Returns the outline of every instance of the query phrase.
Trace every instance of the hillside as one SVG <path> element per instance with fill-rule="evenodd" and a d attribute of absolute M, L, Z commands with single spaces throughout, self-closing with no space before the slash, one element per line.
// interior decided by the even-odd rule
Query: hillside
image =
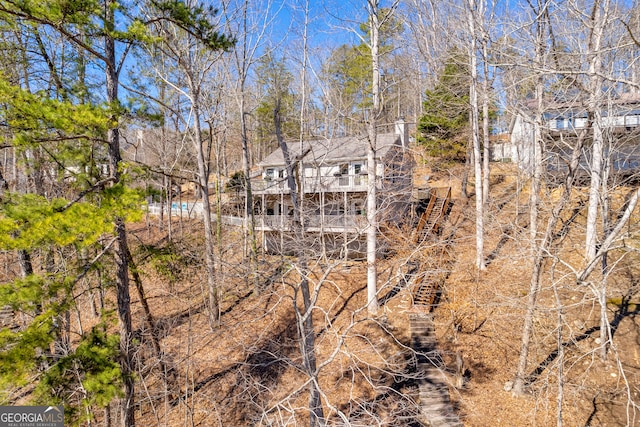
<path fill-rule="evenodd" d="M 632 216 L 625 236 L 609 254 L 607 276 L 598 268 L 586 282 L 576 283 L 575 271 L 581 269 L 586 189 L 577 188 L 559 226 L 558 239 L 544 265 L 527 367 L 527 395 L 514 397 L 510 389 L 518 361 L 531 276 L 531 255 L 527 191 L 512 164 L 493 164 L 491 197 L 486 224 L 488 270 L 480 272 L 475 268 L 474 208 L 461 197 L 459 172 L 435 174 L 421 166 L 415 175 L 430 176 L 431 186 L 452 188 L 455 205 L 441 233 L 416 244 L 416 230 L 385 227 L 382 235 L 389 247 L 388 256 L 379 260 L 379 312 L 371 317 L 366 310 L 366 262 L 318 257 L 307 259 L 306 269 L 296 258 L 262 255 L 256 271 L 247 260 L 240 228 L 224 227 L 216 255 L 222 323 L 212 330 L 205 307 L 206 283 L 203 265 L 201 222 L 173 217 L 170 238 L 167 225 L 152 217 L 129 226 L 133 262 L 131 291 L 137 426 L 190 426 L 309 425 L 309 375 L 301 353 L 302 306 L 301 275 L 306 270 L 312 299 L 317 379 L 326 425 L 385 426 L 462 425 L 469 427 L 559 425 L 559 417 L 566 426 L 637 426 L 640 374 L 639 264 L 634 246 L 639 215 Z M 79 425 L 119 423 L 118 399 L 107 394 L 111 388 L 99 376 L 103 372 L 75 351 L 57 383 L 52 383 L 48 393 L 61 396 L 85 411 L 72 414 Z M 79 281 L 64 323 L 70 347 L 80 347 L 79 337 L 87 337 L 108 357 L 101 333 L 116 334 L 114 287 L 95 268 L 91 280 Z M 605 360 L 601 358 L 599 292 L 606 282 L 606 307 L 612 341 Z M 39 390 L 30 384 L 2 389 L 11 404 L 38 403 Z M 416 303 L 419 284 L 441 283 L 433 310 Z M 551 187 L 545 190 L 540 221 L 543 225 L 561 190 Z M 619 188 L 609 197 L 613 213 L 619 213 L 629 189 Z M 27 315 L 3 310 L 2 323 L 24 321 Z M 7 251 L 5 276 L 17 276 L 17 264 Z M 449 415 L 448 424 L 439 424 L 438 414 Z M 105 410 L 100 397 L 104 390 L 109 402 Z M 96 374 L 100 388 L 89 389 Z M 103 268 L 112 268 L 107 258 Z"/>
<path fill-rule="evenodd" d="M 636 1 L 365 1 L 272 1 L 0 0 L 0 406 L 36 406 L 69 426 L 302 426 L 331 427 L 640 426 L 640 33 L 640 4 Z M 482 168 L 492 191 L 481 192 L 479 159 L 495 162 Z"/>
<path fill-rule="evenodd" d="M 527 198 L 512 165 L 494 165 L 490 212 L 487 223 L 487 254 L 490 263 L 486 272 L 479 273 L 474 267 L 474 225 L 472 208 L 460 198 L 458 180 L 451 175 L 439 181 L 435 175 L 432 186 L 453 186 L 456 204 L 441 238 L 415 246 L 406 230 L 393 232 L 393 254 L 380 262 L 379 297 L 388 293 L 413 261 L 424 274 L 443 268 L 450 270 L 442 289 L 439 304 L 433 311 L 437 342 L 448 378 L 451 400 L 465 426 L 543 426 L 557 424 L 558 378 L 562 380 L 562 415 L 565 426 L 611 426 L 634 425 L 640 380 L 637 266 L 634 252 L 616 260 L 616 269 L 608 279 L 609 315 L 614 339 L 606 362 L 597 356 L 599 311 L 589 286 L 572 283 L 568 262 L 577 259 L 581 236 L 579 225 L 584 212 L 574 215 L 573 226 L 557 249 L 557 263 L 546 262 L 528 370 L 532 373 L 529 395 L 515 397 L 507 390 L 519 356 L 523 314 L 526 309 L 531 264 L 527 222 Z M 142 345 L 139 352 L 139 425 L 295 425 L 308 423 L 307 375 L 302 364 L 294 305 L 301 307 L 299 272 L 293 258 L 266 257 L 260 264 L 260 287 L 257 293 L 249 283 L 238 230 L 226 229 L 219 271 L 222 297 L 222 326 L 211 331 L 205 313 L 199 252 L 190 248 L 199 237 L 198 223 L 184 223 L 168 248 L 165 235 L 154 226 L 135 226 L 132 232 L 143 244 L 137 248 L 147 300 L 154 316 L 162 350 L 160 359 L 153 354 L 143 324 L 138 324 Z M 373 319 L 366 313 L 366 264 L 357 261 L 343 262 L 317 259 L 309 265 L 311 289 L 318 293 L 314 319 L 319 384 L 327 423 L 335 425 L 383 425 L 427 425 L 419 413 L 416 373 L 411 368 L 414 357 L 408 318 L 414 311 L 411 285 L 390 299 Z M 464 361 L 464 384 L 456 389 L 454 372 L 456 355 Z M 138 298 L 134 318 L 143 319 Z M 442 258 L 444 239 L 448 237 L 446 261 Z M 548 194 L 550 202 L 557 195 L 552 188 Z M 557 341 L 565 343 L 559 355 Z"/>

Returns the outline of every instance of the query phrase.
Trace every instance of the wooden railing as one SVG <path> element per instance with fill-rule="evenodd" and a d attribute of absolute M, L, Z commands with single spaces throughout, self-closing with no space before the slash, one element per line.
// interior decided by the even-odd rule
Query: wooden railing
<path fill-rule="evenodd" d="M 350 230 L 361 229 L 366 226 L 366 217 L 359 215 L 308 215 L 304 216 L 304 224 L 307 229 L 316 229 L 323 228 L 329 230 Z M 260 228 L 286 231 L 291 229 L 293 225 L 293 216 L 287 215 L 266 215 L 256 217 L 256 227 Z"/>
<path fill-rule="evenodd" d="M 440 197 L 436 191 L 431 192 L 428 204 L 424 212 L 420 218 L 416 228 L 418 241 L 422 240 L 427 235 L 431 233 L 438 233 L 442 224 L 440 223 L 444 220 L 451 201 L 451 188 L 448 188 L 444 197 Z"/>
<path fill-rule="evenodd" d="M 317 193 L 323 191 L 367 191 L 367 175 L 356 174 L 354 175 L 347 175 L 325 176 L 304 177 L 303 184 L 305 193 Z M 290 189 L 286 178 L 272 178 L 268 179 L 260 178 L 251 181 L 253 192 L 257 194 L 273 194 L 288 193 Z"/>

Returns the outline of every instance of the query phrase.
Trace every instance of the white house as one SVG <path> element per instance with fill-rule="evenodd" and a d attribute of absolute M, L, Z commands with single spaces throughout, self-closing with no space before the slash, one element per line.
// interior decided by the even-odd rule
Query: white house
<path fill-rule="evenodd" d="M 612 172 L 619 175 L 630 175 L 640 170 L 640 94 L 626 93 L 616 98 L 608 99 L 602 105 L 600 112 L 602 118 L 601 123 L 606 137 L 610 143 L 609 148 L 604 156 L 611 161 Z M 542 118 L 542 129 L 545 148 L 544 159 L 548 173 L 562 173 L 566 170 L 573 140 L 589 127 L 589 116 L 585 102 L 571 101 L 573 102 L 545 102 Z M 515 115 L 510 133 L 510 158 L 526 171 L 532 171 L 532 155 L 534 147 L 534 109 L 537 102 L 531 101 Z M 580 164 L 586 174 L 588 170 L 590 137 L 584 141 L 587 147 Z"/>
<path fill-rule="evenodd" d="M 286 174 L 286 166 L 281 149 L 276 150 L 259 163 L 260 176 L 251 183 L 256 209 L 256 229 L 262 233 L 265 250 L 272 252 L 290 252 L 296 243 L 304 244 L 308 248 L 321 249 L 330 254 L 341 256 L 356 256 L 364 252 L 365 242 L 364 232 L 367 227 L 366 209 L 368 188 L 367 163 L 368 139 L 366 135 L 358 137 L 347 137 L 288 143 L 291 158 L 295 163 L 299 175 L 296 180 L 304 195 L 301 200 L 302 212 L 301 218 L 305 231 L 305 242 L 300 242 L 300 236 L 294 236 L 292 227 L 293 207 Z M 377 203 L 380 223 L 402 221 L 406 216 L 411 195 L 413 158 L 407 149 L 408 131 L 405 123 L 399 120 L 394 134 L 379 134 L 376 145 Z"/>

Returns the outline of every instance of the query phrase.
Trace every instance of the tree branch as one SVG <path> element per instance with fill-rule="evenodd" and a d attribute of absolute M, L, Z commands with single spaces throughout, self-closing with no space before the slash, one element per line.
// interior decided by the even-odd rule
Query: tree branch
<path fill-rule="evenodd" d="M 68 209 L 74 204 L 78 202 L 86 195 L 105 185 L 110 182 L 115 182 L 117 178 L 113 177 L 109 177 L 100 181 L 93 185 L 89 188 L 79 193 L 79 195 L 74 199 L 66 204 L 64 207 L 55 209 L 54 212 L 62 212 Z"/>

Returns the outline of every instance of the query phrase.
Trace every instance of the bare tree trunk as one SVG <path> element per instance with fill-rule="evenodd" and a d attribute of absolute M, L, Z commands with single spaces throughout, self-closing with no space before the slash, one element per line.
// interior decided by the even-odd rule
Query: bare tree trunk
<path fill-rule="evenodd" d="M 542 159 L 542 148 L 544 144 L 542 137 L 542 124 L 543 100 L 544 82 L 542 76 L 539 75 L 536 80 L 536 101 L 537 105 L 534 122 L 534 138 L 532 142 L 533 146 L 531 152 L 532 171 L 530 199 L 530 208 L 529 217 L 530 227 L 531 247 L 535 253 L 538 236 L 538 218 L 539 206 L 540 184 L 543 170 Z"/>
<path fill-rule="evenodd" d="M 216 240 L 218 251 L 218 257 L 220 264 L 218 270 L 219 272 L 222 267 L 222 263 L 221 263 L 223 254 L 222 235 L 222 190 L 221 186 L 222 178 L 221 172 L 218 163 L 216 173 L 216 236 Z"/>
<path fill-rule="evenodd" d="M 542 123 L 544 81 L 542 76 L 538 74 L 535 87 L 537 105 L 534 122 L 534 138 L 530 156 L 532 171 L 530 201 L 530 225 L 531 247 L 534 258 L 527 304 L 527 310 L 524 321 L 520 354 L 513 386 L 513 393 L 521 395 L 525 393 L 525 374 L 531 336 L 533 332 L 533 321 L 535 313 L 540 285 L 540 276 L 545 252 L 551 238 L 550 234 L 553 230 L 559 214 L 570 196 L 566 194 L 572 187 L 565 188 L 565 196 L 559 201 L 547 226 L 547 231 L 542 242 L 538 245 L 538 211 L 541 173 L 542 167 L 541 148 L 543 144 L 541 131 Z M 539 67 L 542 61 L 543 49 L 544 20 L 542 18 L 542 5 L 540 0 L 538 4 L 536 27 L 536 62 Z M 579 150 L 574 151 L 574 157 L 579 156 Z"/>
<path fill-rule="evenodd" d="M 246 84 L 250 68 L 254 61 L 256 52 L 262 40 L 262 35 L 253 40 L 250 34 L 249 11 L 250 1 L 244 0 L 241 7 L 241 11 L 229 11 L 226 4 L 224 12 L 226 16 L 239 14 L 240 28 L 238 37 L 239 41 L 234 49 L 235 65 L 237 69 L 237 83 L 236 100 L 238 105 L 242 146 L 242 168 L 244 177 L 245 193 L 245 215 L 247 219 L 247 225 L 245 237 L 249 246 L 249 266 L 250 270 L 249 277 L 253 284 L 255 292 L 259 292 L 258 271 L 258 259 L 257 236 L 255 230 L 255 216 L 253 210 L 253 197 L 250 177 L 251 157 L 247 127 L 247 119 L 248 113 L 246 103 Z M 268 14 L 268 9 L 262 13 Z M 263 22 L 270 22 L 268 19 Z"/>
<path fill-rule="evenodd" d="M 587 109 L 593 118 L 592 131 L 592 151 L 590 184 L 586 228 L 585 256 L 588 264 L 596 255 L 597 238 L 597 220 L 599 209 L 601 186 L 603 154 L 603 130 L 601 93 L 602 89 L 602 78 L 599 74 L 602 68 L 602 59 L 601 46 L 604 33 L 604 26 L 607 19 L 609 4 L 609 0 L 595 0 L 593 6 L 591 16 L 591 28 L 588 48 L 589 60 L 589 97 Z"/>
<path fill-rule="evenodd" d="M 491 87 L 489 77 L 489 68 L 488 37 L 487 31 L 484 27 L 485 23 L 483 15 L 481 19 L 482 26 L 481 30 L 482 38 L 481 45 L 483 65 L 483 70 L 484 78 L 482 84 L 483 89 L 482 103 L 483 125 L 483 183 L 482 187 L 483 191 L 482 197 L 483 203 L 486 207 L 489 201 L 490 181 L 490 159 L 491 155 L 490 150 L 490 95 Z"/>
<path fill-rule="evenodd" d="M 563 414 L 564 392 L 564 356 L 563 333 L 564 316 L 563 315 L 563 307 L 556 284 L 554 282 L 553 289 L 556 303 L 557 317 L 557 338 L 556 342 L 558 347 L 557 368 L 557 381 L 558 385 L 556 403 L 557 401 L 556 422 L 556 427 L 563 427 Z"/>
<path fill-rule="evenodd" d="M 377 139 L 377 120 L 380 113 L 380 82 L 379 59 L 379 31 L 381 23 L 379 17 L 379 5 L 377 0 L 367 0 L 367 7 L 369 20 L 372 75 L 372 109 L 369 117 L 368 132 L 367 170 L 368 174 L 367 213 L 368 226 L 367 231 L 367 305 L 369 313 L 374 314 L 378 311 L 377 288 L 377 235 L 378 229 L 377 206 L 377 166 L 376 161 Z"/>
<path fill-rule="evenodd" d="M 543 116 L 544 78 L 542 73 L 538 73 L 536 77 L 535 85 L 536 107 L 534 121 L 534 133 L 533 146 L 531 150 L 531 154 L 532 158 L 531 163 L 532 171 L 530 201 L 530 230 L 532 253 L 535 253 L 538 236 L 538 216 L 539 206 L 540 184 L 543 172 L 543 160 L 542 158 L 544 143 L 542 136 Z M 548 0 L 538 0 L 537 6 L 537 10 L 534 10 L 537 18 L 535 21 L 535 61 L 537 69 L 542 69 L 544 62 L 544 58 L 546 42 L 545 35 L 548 23 L 548 10 L 549 4 Z"/>
<path fill-rule="evenodd" d="M 587 110 L 592 117 L 592 146 L 590 172 L 590 183 L 585 238 L 585 256 L 587 264 L 593 261 L 597 251 L 598 239 L 597 226 L 601 200 L 607 182 L 602 180 L 603 176 L 604 136 L 602 108 L 603 108 L 602 93 L 603 80 L 600 75 L 602 68 L 602 54 L 601 49 L 605 26 L 608 19 L 609 9 L 609 0 L 596 0 L 593 4 L 591 14 L 591 28 L 588 47 L 589 63 L 589 96 Z M 606 359 L 607 352 L 608 334 L 608 323 L 606 303 L 606 274 L 603 275 L 599 288 L 594 291 L 601 308 L 600 353 L 601 359 Z"/>
<path fill-rule="evenodd" d="M 145 320 L 149 329 L 149 334 L 153 349 L 156 356 L 165 390 L 169 391 L 169 398 L 172 394 L 172 391 L 176 388 L 173 379 L 173 369 L 167 366 L 157 333 L 156 327 L 156 323 L 148 303 L 138 268 L 133 260 L 131 253 L 129 251 L 128 257 L 135 286 L 143 309 Z"/>
<path fill-rule="evenodd" d="M 468 0 L 468 14 L 467 14 L 470 38 L 470 43 L 469 53 L 471 80 L 469 92 L 470 100 L 470 116 L 471 132 L 474 160 L 475 183 L 476 219 L 476 267 L 480 270 L 486 269 L 484 254 L 484 209 L 483 192 L 482 159 L 480 149 L 478 96 L 477 92 L 478 86 L 477 58 L 476 51 L 476 39 L 477 35 L 476 24 L 476 15 L 481 13 L 482 7 L 478 8 L 476 5 L 476 0 Z"/>
<path fill-rule="evenodd" d="M 461 181 L 461 194 L 466 204 L 469 198 L 468 189 L 468 183 L 471 166 L 472 156 L 473 158 L 473 152 L 470 140 L 467 143 L 465 159 L 465 163 L 463 171 L 463 175 Z"/>
<path fill-rule="evenodd" d="M 132 364 L 133 343 L 129 288 L 128 261 L 128 245 L 126 227 L 123 218 L 115 218 L 114 231 L 116 237 L 115 250 L 116 273 L 117 304 L 120 323 L 120 365 L 125 387 L 125 391 L 121 406 L 121 422 L 123 426 L 130 427 L 135 425 L 135 397 L 134 378 Z M 118 103 L 118 75 L 115 46 L 115 39 L 108 32 L 105 38 L 105 56 L 107 101 L 113 105 Z M 111 175 L 115 178 L 115 184 L 120 181 L 120 167 L 121 159 L 118 127 L 109 130 L 107 135 Z M 105 25 L 112 28 L 115 22 L 114 9 L 110 1 L 105 1 Z"/>
<path fill-rule="evenodd" d="M 537 300 L 540 289 L 540 278 L 543 264 L 552 243 L 555 229 L 564 208 L 569 201 L 573 187 L 575 175 L 575 171 L 579 163 L 580 156 L 586 135 L 586 130 L 579 135 L 576 145 L 573 149 L 572 157 L 566 177 L 562 196 L 555 205 L 548 220 L 546 230 L 542 240 L 539 246 L 536 245 L 528 299 L 527 304 L 527 310 L 525 315 L 522 336 L 520 353 L 512 390 L 513 394 L 520 395 L 525 394 L 527 361 L 533 329 L 534 318 L 537 307 Z"/>
<path fill-rule="evenodd" d="M 217 283 L 215 263 L 215 245 L 213 228 L 211 216 L 210 198 L 209 194 L 208 183 L 210 173 L 209 158 L 205 156 L 205 151 L 204 142 L 201 129 L 201 119 L 199 89 L 195 84 L 193 76 L 187 71 L 186 75 L 189 82 L 194 120 L 194 146 L 197 155 L 198 173 L 198 186 L 202 197 L 203 211 L 203 219 L 205 238 L 205 266 L 207 275 L 208 304 L 210 325 L 213 329 L 219 325 L 220 313 Z"/>
<path fill-rule="evenodd" d="M 303 59 L 300 78 L 301 82 L 301 97 L 300 120 L 300 131 L 299 135 L 300 153 L 304 153 L 305 125 L 306 121 L 307 83 L 308 46 L 309 4 L 309 0 L 306 0 L 304 8 L 303 41 Z M 299 190 L 300 194 L 300 213 L 302 217 L 305 208 L 304 203 L 305 181 L 304 165 L 301 158 L 298 170 L 300 186 Z M 304 227 L 304 218 L 301 218 L 301 222 Z"/>
<path fill-rule="evenodd" d="M 168 194 L 167 203 L 167 232 L 169 241 L 172 241 L 173 237 L 173 223 L 172 216 L 173 194 L 173 178 L 168 176 L 167 181 Z"/>
<path fill-rule="evenodd" d="M 253 210 L 253 199 L 250 175 L 250 165 L 249 144 L 247 130 L 245 104 L 245 84 L 246 76 L 243 70 L 243 76 L 241 76 L 240 99 L 241 131 L 242 147 L 242 160 L 245 191 L 245 215 L 248 220 L 247 229 L 249 244 L 249 258 L 251 271 L 249 275 L 253 283 L 254 289 L 257 293 L 259 291 L 258 268 L 258 259 L 257 240 L 255 230 L 255 218 Z"/>
<path fill-rule="evenodd" d="M 282 137 L 279 112 L 281 100 L 277 100 L 274 115 L 274 120 L 276 135 L 283 154 L 287 172 L 287 183 L 289 187 L 293 208 L 293 219 L 292 226 L 296 242 L 296 250 L 301 275 L 300 288 L 303 298 L 303 310 L 301 314 L 294 300 L 294 306 L 298 323 L 298 328 L 301 336 L 300 345 L 304 367 L 310 379 L 309 384 L 310 395 L 309 399 L 310 427 L 316 427 L 324 424 L 324 416 L 318 382 L 318 376 L 315 351 L 315 333 L 312 313 L 314 308 L 312 301 L 307 277 L 308 269 L 304 245 L 304 223 L 301 217 L 302 213 L 295 176 L 297 167 L 293 163 L 289 153 L 287 144 Z M 302 161 L 302 157 L 298 161 Z"/>
<path fill-rule="evenodd" d="M 610 327 L 607 311 L 607 291 L 609 271 L 608 260 L 608 251 L 602 252 L 601 267 L 601 276 L 600 286 L 597 295 L 600 306 L 600 340 L 601 344 L 600 351 L 600 357 L 602 361 L 606 361 L 609 346 L 611 342 Z M 604 161 L 601 195 L 602 201 L 602 222 L 603 236 L 607 236 L 613 231 L 611 228 L 611 206 L 608 193 L 607 185 L 611 168 L 611 158 Z M 606 143 L 607 148 L 605 151 L 611 152 L 611 141 L 608 137 Z"/>
<path fill-rule="evenodd" d="M 367 232 L 367 305 L 369 313 L 374 314 L 378 311 L 377 288 L 377 267 L 376 263 L 377 259 L 377 224 L 376 199 L 377 195 L 376 182 L 376 169 L 375 146 L 376 131 L 374 126 L 370 125 L 369 132 L 369 146 L 367 158 L 368 180 L 367 209 L 367 221 L 368 225 Z"/>

